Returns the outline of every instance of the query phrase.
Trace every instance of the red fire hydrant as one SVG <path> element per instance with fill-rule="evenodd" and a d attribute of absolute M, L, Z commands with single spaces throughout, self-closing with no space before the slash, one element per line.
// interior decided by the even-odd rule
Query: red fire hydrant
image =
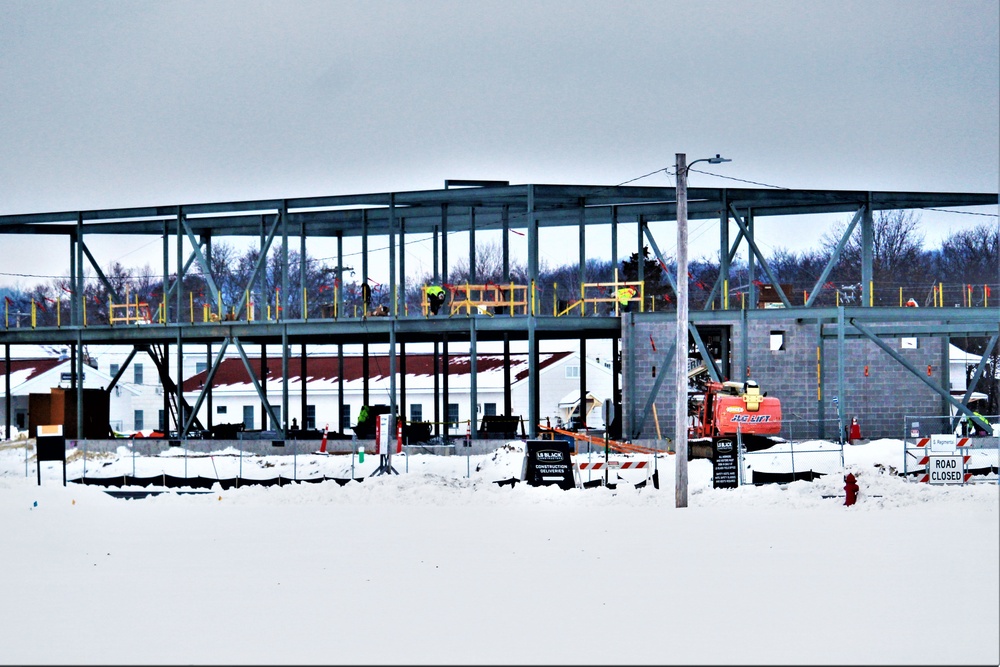
<path fill-rule="evenodd" d="M 856 503 L 859 486 L 853 473 L 848 473 L 845 477 L 845 491 L 846 495 L 845 500 L 845 506 L 850 506 Z"/>

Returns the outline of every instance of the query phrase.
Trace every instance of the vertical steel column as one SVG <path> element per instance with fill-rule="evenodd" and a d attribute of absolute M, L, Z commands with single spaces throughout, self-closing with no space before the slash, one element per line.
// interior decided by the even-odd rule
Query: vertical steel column
<path fill-rule="evenodd" d="M 207 414 L 205 428 L 211 431 L 214 422 L 213 415 L 213 411 L 212 382 L 208 382 L 206 389 L 206 408 Z M 212 350 L 212 342 L 206 343 L 206 376 L 210 376 L 213 367 Z"/>
<path fill-rule="evenodd" d="M 439 258 L 439 234 L 440 226 L 436 225 L 433 227 L 432 238 L 432 284 L 439 284 L 440 279 Z"/>
<path fill-rule="evenodd" d="M 267 266 L 265 245 L 266 241 L 265 218 L 261 215 L 259 235 L 259 248 L 261 267 L 257 282 L 258 292 L 258 297 L 254 308 L 258 311 L 255 315 L 255 319 L 262 319 L 266 316 L 268 311 L 267 306 L 269 299 L 267 296 Z"/>
<path fill-rule="evenodd" d="M 579 391 L 580 401 L 579 405 L 580 419 L 579 425 L 582 429 L 587 427 L 587 402 L 586 398 L 587 394 L 587 341 L 585 336 L 581 335 L 579 339 L 579 361 L 580 365 L 579 376 Z M 579 205 L 578 236 L 579 256 L 578 277 L 581 287 L 586 281 L 586 242 L 585 238 L 586 224 L 585 198 L 581 198 Z M 581 315 L 585 316 L 586 304 L 581 301 Z"/>
<path fill-rule="evenodd" d="M 477 360 L 477 318 L 469 317 L 470 329 L 470 348 L 469 352 L 470 374 L 470 422 L 469 426 L 470 440 L 477 440 L 478 403 Z"/>
<path fill-rule="evenodd" d="M 399 413 L 405 425 L 407 419 L 407 406 L 406 387 L 407 365 L 406 343 L 403 341 L 398 342 L 399 352 Z"/>
<path fill-rule="evenodd" d="M 5 439 L 10 440 L 14 439 L 11 435 L 11 410 L 12 410 L 10 377 L 11 377 L 10 343 L 4 344 L 5 352 Z"/>
<path fill-rule="evenodd" d="M 77 274 L 77 251 L 76 246 L 78 234 L 70 235 L 70 291 L 71 295 L 70 300 L 70 320 L 71 326 L 80 326 L 79 310 L 79 306 L 82 295 L 79 289 Z M 82 218 L 78 213 L 78 225 Z M 20 318 L 18 318 L 18 326 L 20 323 Z"/>
<path fill-rule="evenodd" d="M 368 210 L 364 209 L 362 212 L 362 284 L 367 286 L 368 282 Z"/>
<path fill-rule="evenodd" d="M 950 341 L 949 337 L 943 337 L 938 340 L 941 347 L 940 351 L 941 387 L 946 393 L 950 393 L 950 357 L 949 353 Z M 941 400 L 941 414 L 951 414 L 951 405 L 942 395 Z M 987 349 L 984 354 L 988 353 Z"/>
<path fill-rule="evenodd" d="M 611 258 L 612 278 L 617 278 L 618 274 L 618 206 L 611 206 Z"/>
<path fill-rule="evenodd" d="M 395 318 L 399 316 L 398 304 L 396 290 L 398 282 L 397 277 L 396 240 L 396 216 L 394 202 L 394 194 L 389 194 L 389 216 L 388 243 L 389 265 L 389 307 L 391 316 Z"/>
<path fill-rule="evenodd" d="M 368 216 L 367 209 L 362 209 L 362 294 L 364 294 L 365 289 L 368 285 Z M 370 405 L 370 384 L 369 379 L 370 369 L 369 346 L 367 336 L 363 344 L 362 367 L 362 387 L 363 399 L 362 404 L 366 406 Z M 367 305 L 362 303 L 363 311 L 362 316 L 367 318 Z"/>
<path fill-rule="evenodd" d="M 618 338 L 612 338 L 612 351 L 611 349 L 613 367 L 612 371 L 612 399 L 615 404 L 616 411 L 620 423 L 624 424 L 625 419 L 622 413 L 624 407 L 621 400 L 621 394 L 620 375 L 622 367 L 621 360 L 621 339 L 620 334 Z M 611 206 L 611 256 L 612 280 L 618 281 L 619 277 L 618 240 L 618 206 Z"/>
<path fill-rule="evenodd" d="M 738 374 L 731 374 L 740 379 L 740 381 L 745 382 L 749 379 L 749 374 L 748 370 L 749 362 L 748 330 L 749 322 L 746 308 L 741 310 L 741 325 L 742 329 L 741 336 L 740 363 L 740 369 Z"/>
<path fill-rule="evenodd" d="M 535 185 L 528 185 L 526 208 L 528 232 L 528 276 L 529 280 L 528 309 L 528 362 L 529 366 L 528 381 L 528 419 L 529 423 L 528 436 L 536 439 L 538 432 L 539 406 L 539 389 L 538 344 L 536 333 L 535 297 L 534 290 L 538 280 L 538 221 L 535 214 Z"/>
<path fill-rule="evenodd" d="M 280 433 L 281 439 L 287 438 L 287 426 L 289 423 L 289 389 L 288 385 L 289 375 L 289 352 L 287 324 L 282 323 L 281 328 L 282 351 L 281 366 L 281 388 L 282 410 L 280 418 L 280 423 L 276 426 Z"/>
<path fill-rule="evenodd" d="M 730 242 L 728 204 L 727 190 L 723 189 L 721 195 L 720 220 L 720 264 L 719 297 L 718 306 L 719 310 L 725 310 L 728 301 L 729 281 L 731 271 L 729 257 Z"/>
<path fill-rule="evenodd" d="M 748 208 L 745 220 L 747 230 L 748 252 L 748 297 L 747 308 L 756 308 L 757 288 L 755 284 L 756 276 L 756 257 L 752 249 L 755 246 L 753 208 Z"/>
<path fill-rule="evenodd" d="M 405 250 L 405 217 L 400 217 L 399 222 L 399 242 L 398 246 L 399 252 L 399 272 L 398 291 L 400 303 L 396 312 L 396 316 L 406 316 L 406 287 Z M 403 414 L 405 415 L 405 409 Z"/>
<path fill-rule="evenodd" d="M 78 439 L 85 439 L 83 429 L 83 392 L 84 386 L 83 363 L 84 350 L 82 336 L 82 328 L 78 328 L 76 339 L 77 353 L 74 368 L 73 386 L 76 392 L 76 398 L 77 426 L 76 431 Z M 86 322 L 86 308 L 83 263 L 83 248 L 84 242 L 82 216 L 78 212 L 76 230 L 77 235 L 76 250 L 76 260 L 77 276 L 81 306 L 81 325 Z"/>
<path fill-rule="evenodd" d="M 337 231 L 337 260 L 335 300 L 335 312 L 338 317 L 343 317 L 344 299 L 343 260 L 343 231 Z"/>
<path fill-rule="evenodd" d="M 449 417 L 448 405 L 449 397 L 449 367 L 450 363 L 448 334 L 446 332 L 443 337 L 442 346 L 442 362 L 443 368 L 441 397 L 444 416 L 443 420 L 446 424 L 444 436 L 447 438 L 451 425 Z"/>
<path fill-rule="evenodd" d="M 469 211 L 469 282 L 473 284 L 477 282 L 476 260 L 475 217 L 475 208 L 470 206 Z"/>
<path fill-rule="evenodd" d="M 443 374 L 440 400 L 442 407 L 443 421 L 447 424 L 444 430 L 444 435 L 447 439 L 450 429 L 448 405 L 449 395 L 449 352 L 448 337 L 445 333 L 442 343 Z M 442 204 L 441 211 L 441 280 L 445 282 L 449 281 L 448 246 L 448 204 Z M 451 305 L 449 301 L 449 310 Z"/>
<path fill-rule="evenodd" d="M 506 283 L 510 281 L 509 262 L 510 253 L 509 242 L 509 233 L 510 229 L 509 222 L 509 205 L 505 204 L 501 209 L 502 237 L 502 253 L 503 279 Z"/>
<path fill-rule="evenodd" d="M 395 231 L 396 221 L 395 200 L 394 193 L 389 193 L 389 240 L 388 244 L 389 256 L 389 273 L 390 307 L 391 318 L 390 323 L 389 366 L 390 395 L 389 440 L 389 452 L 393 451 L 393 439 L 397 431 L 397 377 L 397 366 L 396 331 L 398 312 L 395 289 L 396 289 Z"/>
<path fill-rule="evenodd" d="M 644 248 L 643 238 L 644 234 L 645 223 L 642 218 L 641 214 L 637 214 L 637 281 L 644 284 L 644 263 L 645 257 L 643 252 Z"/>
<path fill-rule="evenodd" d="M 177 309 L 176 312 L 176 323 L 180 326 L 183 321 L 183 274 L 184 270 L 183 265 L 183 212 L 182 208 L 178 207 L 176 215 L 176 261 L 177 263 L 175 287 L 177 291 L 176 298 Z"/>
<path fill-rule="evenodd" d="M 337 417 L 338 431 L 342 434 L 346 434 L 346 429 L 350 424 L 350 417 L 345 424 L 343 419 L 344 409 L 344 364 L 343 343 L 338 343 L 338 412 Z M 319 428 L 318 420 L 315 427 Z"/>
<path fill-rule="evenodd" d="M 281 216 L 282 252 L 281 253 L 281 297 L 279 301 L 279 310 L 276 314 L 275 320 L 286 320 L 288 313 L 287 309 L 288 301 L 289 277 L 288 221 L 288 215 L 287 200 L 282 200 L 280 212 Z M 282 415 L 282 421 L 287 421 L 287 417 Z M 283 350 L 283 357 L 285 353 Z"/>
<path fill-rule="evenodd" d="M 186 417 L 184 410 L 183 387 L 183 352 L 182 333 L 183 325 L 178 321 L 176 338 L 177 352 L 176 377 L 175 387 L 176 393 L 177 423 L 178 437 L 182 439 L 187 439 L 187 434 L 185 429 Z"/>
<path fill-rule="evenodd" d="M 261 378 L 260 382 L 261 386 L 261 430 L 268 430 L 269 428 L 276 428 L 276 424 L 269 424 L 269 418 L 266 401 L 267 395 L 268 363 L 267 365 L 267 345 L 261 342 L 260 349 L 260 372 Z"/>
<path fill-rule="evenodd" d="M 162 357 L 161 362 L 162 370 L 159 366 L 157 376 L 161 384 L 161 388 L 163 399 L 163 405 L 162 410 L 163 414 L 162 425 L 159 427 L 166 437 L 169 430 L 170 402 L 170 393 L 167 389 L 169 374 L 169 345 L 165 338 L 162 347 Z"/>
<path fill-rule="evenodd" d="M 300 298 L 300 319 L 307 319 L 308 315 L 307 308 L 307 285 L 308 287 L 307 275 L 309 271 L 306 248 L 306 236 L 305 221 L 300 222 L 300 242 L 299 257 L 300 279 L 299 300 Z M 304 411 L 301 418 L 305 419 Z"/>
<path fill-rule="evenodd" d="M 843 442 L 844 438 L 845 413 L 844 406 L 846 397 L 845 388 L 845 325 L 844 306 L 840 304 L 837 308 L 837 357 L 837 407 L 839 436 L 838 441 Z"/>
<path fill-rule="evenodd" d="M 816 437 L 823 440 L 826 436 L 825 423 L 825 408 L 823 399 L 824 363 L 825 358 L 824 349 L 824 343 L 822 335 L 822 321 L 818 318 L 816 319 L 817 333 L 817 361 L 816 359 L 817 366 L 816 370 L 817 376 L 817 412 L 818 426 Z"/>
<path fill-rule="evenodd" d="M 440 436 L 441 434 L 440 424 L 441 420 L 440 409 L 440 363 L 439 346 L 437 340 L 435 339 L 433 350 L 433 415 L 434 433 L 435 437 Z"/>
<path fill-rule="evenodd" d="M 308 393 L 307 388 L 307 345 L 303 341 L 300 345 L 300 384 L 301 388 L 300 401 L 300 429 L 305 430 L 307 426 Z"/>
<path fill-rule="evenodd" d="M 503 349 L 504 359 L 503 363 L 504 369 L 504 416 L 512 416 L 511 370 L 510 365 L 510 333 L 506 330 L 503 335 L 504 345 Z M 502 234 L 502 246 L 503 280 L 506 286 L 511 282 L 510 274 L 509 221 L 509 205 L 504 204 L 501 210 Z M 512 293 L 509 298 L 513 299 L 514 295 Z"/>
<path fill-rule="evenodd" d="M 83 393 L 84 389 L 83 358 L 83 350 L 82 329 L 77 329 L 76 334 L 76 346 L 79 351 L 76 356 L 74 369 L 75 373 L 75 381 L 74 385 L 76 402 L 76 433 L 77 439 L 83 440 L 87 439 L 83 426 Z"/>
<path fill-rule="evenodd" d="M 874 300 L 871 292 L 873 276 L 873 264 L 874 226 L 871 202 L 872 198 L 870 191 L 867 196 L 867 202 L 862 220 L 862 300 L 861 307 L 866 307 Z"/>

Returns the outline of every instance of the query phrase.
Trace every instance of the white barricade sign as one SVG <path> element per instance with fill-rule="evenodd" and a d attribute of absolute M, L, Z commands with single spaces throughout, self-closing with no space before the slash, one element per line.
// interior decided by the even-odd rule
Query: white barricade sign
<path fill-rule="evenodd" d="M 931 455 L 928 461 L 928 474 L 927 481 L 931 484 L 963 484 L 965 480 L 963 460 L 963 455 L 947 455 L 943 456 Z"/>
<path fill-rule="evenodd" d="M 930 450 L 936 452 L 945 452 L 954 453 L 956 449 L 957 437 L 953 434 L 930 434 Z"/>

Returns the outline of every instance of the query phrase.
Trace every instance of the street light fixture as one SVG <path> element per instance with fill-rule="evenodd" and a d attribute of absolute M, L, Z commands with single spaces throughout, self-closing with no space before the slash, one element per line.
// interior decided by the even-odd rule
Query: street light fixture
<path fill-rule="evenodd" d="M 686 507 L 688 492 L 688 467 L 687 412 L 688 382 L 687 367 L 688 333 L 688 266 L 687 251 L 688 240 L 687 217 L 687 176 L 691 166 L 702 161 L 716 164 L 732 161 L 717 154 L 715 157 L 696 160 L 686 165 L 686 154 L 676 154 L 677 240 L 677 319 L 675 353 L 676 384 L 677 394 L 675 417 L 675 455 L 676 459 L 675 492 L 675 507 Z"/>

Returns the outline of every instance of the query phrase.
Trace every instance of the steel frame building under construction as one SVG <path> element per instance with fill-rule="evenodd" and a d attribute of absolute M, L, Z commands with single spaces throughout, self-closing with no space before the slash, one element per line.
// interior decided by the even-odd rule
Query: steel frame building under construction
<path fill-rule="evenodd" d="M 651 437 L 647 411 L 671 392 L 651 377 L 645 385 L 639 380 L 667 349 L 651 357 L 643 348 L 645 334 L 662 328 L 666 342 L 677 319 L 673 311 L 588 313 L 584 303 L 570 314 L 551 312 L 538 302 L 539 230 L 558 227 L 578 237 L 581 284 L 586 257 L 585 230 L 597 225 L 610 228 L 612 266 L 619 264 L 618 225 L 635 224 L 638 257 L 647 244 L 665 268 L 668 264 L 659 247 L 674 235 L 678 195 L 673 187 L 513 184 L 495 181 L 446 181 L 444 189 L 0 216 L 0 234 L 8 248 L 22 234 L 45 235 L 68 240 L 70 296 L 69 321 L 48 327 L 0 329 L 8 369 L 11 345 L 59 344 L 71 347 L 74 379 L 82 376 L 84 345 L 131 345 L 134 354 L 157 346 L 162 352 L 157 363 L 164 388 L 164 404 L 185 405 L 181 394 L 183 359 L 192 346 L 209 361 L 208 381 L 193 407 L 172 409 L 180 440 L 197 424 L 198 409 L 206 402 L 211 416 L 211 377 L 231 344 L 243 359 L 270 418 L 283 438 L 288 425 L 277 418 L 247 359 L 245 345 L 279 345 L 284 377 L 295 345 L 300 347 L 299 363 L 306 364 L 309 345 L 365 345 L 389 345 L 390 415 L 397 415 L 398 379 L 407 343 L 432 343 L 445 361 L 441 373 L 441 400 L 435 404 L 435 423 L 446 400 L 448 344 L 468 345 L 472 367 L 471 405 L 476 405 L 475 362 L 479 341 L 503 341 L 507 354 L 511 341 L 526 341 L 530 359 L 536 360 L 541 339 L 578 340 L 585 359 L 587 340 L 614 340 L 615 384 L 622 375 L 623 438 Z M 871 306 L 873 212 L 885 210 L 998 205 L 997 193 L 894 192 L 731 188 L 691 188 L 687 190 L 689 219 L 718 220 L 721 270 L 705 310 L 690 311 L 690 329 L 705 366 L 713 378 L 747 379 L 753 324 L 766 329 L 778 322 L 813 323 L 817 345 L 834 344 L 837 373 L 821 381 L 845 398 L 849 393 L 847 340 L 863 339 L 884 350 L 918 384 L 926 385 L 943 407 L 950 403 L 963 413 L 969 410 L 949 395 L 946 377 L 928 382 L 922 370 L 883 342 L 889 337 L 986 336 L 994 347 L 1000 334 L 1000 307 L 917 309 Z M 509 231 L 516 230 L 527 239 L 526 283 L 474 299 L 465 291 L 466 306 L 494 303 L 488 317 L 468 306 L 462 317 L 409 316 L 394 295 L 406 292 L 406 235 L 429 235 L 433 240 L 433 278 L 449 275 L 450 259 L 467 253 L 470 279 L 476 281 L 476 233 L 501 230 L 505 280 L 510 278 Z M 337 240 L 337 280 L 344 268 L 343 240 L 360 236 L 363 276 L 367 277 L 371 240 L 388 245 L 389 303 L 387 317 L 354 316 L 345 312 L 342 289 L 331 312 L 312 317 L 303 307 L 295 318 L 287 306 L 290 293 L 305 286 L 290 284 L 289 241 L 298 237 L 301 257 L 306 257 L 308 240 L 322 237 Z M 85 267 L 89 265 L 118 304 L 128 305 L 125 295 L 116 294 L 86 242 L 93 235 L 138 235 L 162 238 L 164 300 L 150 326 L 87 323 L 83 296 Z M 835 253 L 803 305 L 796 305 L 782 290 L 757 243 L 766 238 L 768 217 L 828 213 L 854 215 Z M 260 239 L 261 258 L 243 296 L 226 305 L 235 317 L 192 323 L 179 286 L 193 263 L 197 263 L 216 304 L 223 300 L 208 270 L 213 240 L 229 237 Z M 862 238 L 861 301 L 858 306 L 818 306 L 813 303 L 850 235 L 858 227 Z M 273 319 L 250 319 L 246 311 L 269 251 L 280 238 L 283 283 Z M 749 307 L 731 309 L 727 295 L 731 261 L 742 246 L 749 249 L 751 279 Z M 528 436 L 538 436 L 538 365 L 529 364 Z M 757 309 L 752 283 L 756 275 L 772 285 L 783 308 Z M 718 364 L 720 350 L 709 350 L 699 332 L 720 324 L 733 325 L 722 338 L 724 368 Z M 83 392 L 77 392 L 76 433 L 83 433 Z M 449 240 L 456 232 L 468 234 L 468 246 L 457 251 Z M 281 397 L 281 416 L 290 415 L 287 383 Z M 586 364 L 581 364 L 580 396 L 587 396 Z M 10 425 L 10 374 L 6 373 L 8 433 Z M 106 391 L 110 392 L 127 367 L 125 363 Z M 169 381 L 171 362 L 176 362 L 176 383 Z M 843 422 L 846 399 L 835 408 Z M 732 223 L 740 229 L 735 239 L 729 238 Z M 814 400 L 822 418 L 824 398 Z M 167 271 L 173 256 L 176 270 Z"/>

